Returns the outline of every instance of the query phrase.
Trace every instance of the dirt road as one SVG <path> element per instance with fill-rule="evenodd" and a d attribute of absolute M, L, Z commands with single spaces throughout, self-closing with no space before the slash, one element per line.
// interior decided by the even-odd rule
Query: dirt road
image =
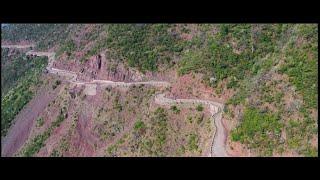
<path fill-rule="evenodd" d="M 223 104 L 222 104 L 215 102 L 206 100 L 192 99 L 174 99 L 176 100 L 170 99 L 165 97 L 165 94 L 157 94 L 155 97 L 155 103 L 162 105 L 166 105 L 193 104 L 202 104 L 208 106 L 212 116 L 214 123 L 216 127 L 216 132 L 215 132 L 211 148 L 211 156 L 218 157 L 227 157 L 228 155 L 226 151 L 225 142 L 226 144 L 226 132 L 224 127 L 222 123 L 222 114 Z"/>
<path fill-rule="evenodd" d="M 216 102 L 206 100 L 192 99 L 174 99 L 176 100 L 165 98 L 165 94 L 159 94 L 155 96 L 155 102 L 162 105 L 179 104 L 202 104 L 208 106 L 212 115 L 216 129 L 212 143 L 211 152 L 211 156 L 220 157 L 224 157 L 228 156 L 225 145 L 226 143 L 226 132 L 224 127 L 222 123 L 222 116 L 223 104 Z M 123 82 L 118 82 L 102 80 L 94 80 L 87 82 L 77 80 L 77 74 L 74 72 L 58 69 L 52 68 L 52 64 L 55 60 L 55 53 L 49 52 L 41 52 L 29 51 L 26 55 L 45 56 L 49 58 L 49 62 L 47 68 L 48 72 L 54 74 L 58 75 L 63 76 L 71 83 L 79 85 L 90 85 L 94 84 L 94 86 L 88 87 L 88 95 L 95 95 L 95 90 L 92 88 L 96 88 L 97 85 L 105 86 L 120 87 L 128 87 L 134 85 L 142 85 L 140 84 L 148 85 L 164 87 L 169 87 L 171 83 L 164 81 L 158 81 L 136 82 L 131 82 L 127 83 Z M 19 46 L 12 45 L 11 48 L 18 48 Z"/>
<path fill-rule="evenodd" d="M 19 49 L 32 48 L 36 46 L 33 44 L 29 45 L 1 45 L 1 48 L 15 48 Z"/>
<path fill-rule="evenodd" d="M 127 83 L 123 82 L 117 82 L 105 80 L 94 80 L 86 82 L 77 80 L 77 73 L 70 71 L 53 68 L 52 69 L 52 65 L 55 59 L 55 53 L 45 52 L 40 52 L 30 51 L 26 53 L 27 55 L 40 56 L 47 56 L 49 57 L 47 69 L 49 73 L 55 74 L 57 75 L 64 76 L 70 83 L 74 83 L 78 85 L 93 84 L 110 86 L 115 87 L 128 87 L 134 85 L 143 85 L 141 84 L 148 85 L 166 87 L 170 86 L 170 83 L 163 81 L 156 81 L 136 82 L 131 82 Z"/>

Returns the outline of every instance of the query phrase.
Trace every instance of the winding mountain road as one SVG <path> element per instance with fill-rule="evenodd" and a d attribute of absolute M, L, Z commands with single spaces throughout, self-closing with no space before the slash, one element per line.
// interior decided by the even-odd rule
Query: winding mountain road
<path fill-rule="evenodd" d="M 218 157 L 227 157 L 229 156 L 226 150 L 225 143 L 226 145 L 226 132 L 224 127 L 222 123 L 222 111 L 224 106 L 223 104 L 212 101 L 195 99 L 174 99 L 176 100 L 170 99 L 165 97 L 165 94 L 157 94 L 155 97 L 155 102 L 158 104 L 165 105 L 169 105 L 190 104 L 201 104 L 209 107 L 209 109 L 211 113 L 212 118 L 213 118 L 216 129 L 212 143 L 211 150 L 211 156 Z"/>
<path fill-rule="evenodd" d="M 11 48 L 22 49 L 29 48 L 33 48 L 36 46 L 33 44 L 29 45 L 31 44 L 27 45 L 1 45 L 1 48 Z"/>
<path fill-rule="evenodd" d="M 212 141 L 211 152 L 210 156 L 219 157 L 225 157 L 229 156 L 226 150 L 225 143 L 226 145 L 226 131 L 222 123 L 222 112 L 224 105 L 220 103 L 212 101 L 195 99 L 170 99 L 165 97 L 165 94 L 157 94 L 155 97 L 155 103 L 160 105 L 183 104 L 202 104 L 208 106 L 212 116 L 216 130 Z M 168 82 L 164 81 L 157 81 L 135 82 L 131 82 L 127 83 L 123 82 L 118 82 L 103 80 L 94 80 L 87 82 L 77 80 L 77 75 L 75 72 L 53 68 L 52 67 L 53 63 L 55 60 L 55 53 L 51 52 L 38 52 L 31 50 L 26 53 L 26 55 L 39 56 L 48 56 L 48 66 L 45 68 L 49 71 L 47 72 L 65 77 L 68 82 L 73 83 L 79 85 L 94 85 L 93 88 L 96 88 L 97 85 L 105 86 L 118 87 L 128 87 L 134 85 L 142 85 L 140 84 L 162 87 L 168 87 L 172 85 Z M 18 45 L 5 45 L 0 48 L 25 48 L 34 47 L 34 45 L 26 45 L 22 46 Z M 96 95 L 94 93 L 88 95 Z M 10 134 L 6 135 L 10 137 Z"/>

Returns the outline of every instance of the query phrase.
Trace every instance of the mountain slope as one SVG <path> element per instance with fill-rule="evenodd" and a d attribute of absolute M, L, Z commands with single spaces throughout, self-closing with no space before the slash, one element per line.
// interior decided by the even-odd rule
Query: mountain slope
<path fill-rule="evenodd" d="M 229 154 L 233 156 L 318 156 L 318 126 L 317 121 L 318 99 L 318 26 L 311 24 L 211 24 L 131 24 L 27 25 L 14 24 L 2 32 L 3 44 L 30 43 L 36 44 L 35 50 L 56 51 L 56 60 L 53 64 L 54 68 L 76 72 L 79 80 L 86 81 L 97 79 L 128 82 L 158 80 L 170 82 L 173 86 L 164 90 L 169 98 L 188 98 L 213 100 L 225 104 L 222 120 L 229 136 L 226 143 Z M 74 87 L 64 83 L 65 99 L 57 98 L 54 103 L 58 106 L 45 112 L 53 111 L 57 117 L 68 114 L 76 114 L 73 119 L 68 115 L 57 128 L 46 131 L 55 120 L 44 112 L 42 118 L 46 125 L 40 129 L 34 126 L 28 142 L 38 135 L 36 152 L 32 147 L 29 155 L 40 155 L 93 156 L 98 152 L 110 156 L 195 156 L 207 154 L 211 130 L 206 132 L 204 125 L 190 124 L 180 124 L 177 120 L 190 119 L 184 115 L 193 112 L 192 108 L 188 110 L 181 107 L 159 107 L 152 105 L 152 97 L 144 97 L 142 101 L 149 101 L 149 106 L 126 108 L 126 102 L 130 103 L 144 93 L 144 89 L 139 89 L 134 97 L 129 95 L 133 90 L 125 90 L 126 93 L 120 92 L 127 100 L 111 99 L 102 104 L 98 104 L 110 96 L 102 97 L 106 90 L 97 88 L 95 96 L 85 95 L 89 88 L 75 88 L 78 94 L 74 100 L 67 92 Z M 144 111 L 134 120 L 125 118 L 138 109 Z M 96 120 L 97 109 L 104 115 L 100 122 Z M 66 110 L 59 110 L 59 106 L 66 101 Z M 113 109 L 105 108 L 103 104 L 113 104 Z M 64 150 L 61 146 L 74 147 L 71 151 Z M 184 112 L 183 114 L 175 113 L 176 108 Z M 76 103 L 84 105 L 70 109 Z M 182 130 L 180 133 L 173 131 L 178 127 Z M 114 135 L 115 140 L 110 140 L 110 133 Z M 196 116 L 209 116 L 207 112 Z M 115 121 L 109 117 L 118 117 L 119 121 Z M 99 103 L 90 105 L 95 100 Z M 86 113 L 78 114 L 85 109 Z M 83 124 L 88 120 L 91 124 Z M 104 145 L 106 150 L 100 150 Z M 158 122 L 153 119 L 164 120 Z M 170 139 L 173 135 L 177 139 Z M 60 141 L 63 145 L 58 145 Z"/>

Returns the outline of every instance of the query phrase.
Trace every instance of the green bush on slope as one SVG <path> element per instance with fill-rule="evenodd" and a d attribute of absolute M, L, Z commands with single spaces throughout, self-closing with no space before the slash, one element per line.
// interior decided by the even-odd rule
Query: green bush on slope
<path fill-rule="evenodd" d="M 258 109 L 252 108 L 245 109 L 243 118 L 241 124 L 236 129 L 232 131 L 231 136 L 232 140 L 236 141 L 240 141 L 242 143 L 249 145 L 249 147 L 259 149 L 263 154 L 268 155 L 272 155 L 273 150 L 278 143 L 279 143 L 279 139 L 283 125 L 280 120 L 278 116 L 268 113 L 261 113 Z"/>
<path fill-rule="evenodd" d="M 12 121 L 15 117 L 21 110 L 32 98 L 36 90 L 32 90 L 31 87 L 37 86 L 40 82 L 39 78 L 43 68 L 47 65 L 47 58 L 41 57 L 39 57 L 32 60 L 35 63 L 32 68 L 28 69 L 17 81 L 17 85 L 10 90 L 1 100 L 1 132 L 2 136 L 5 136 L 9 127 L 11 126 Z"/>

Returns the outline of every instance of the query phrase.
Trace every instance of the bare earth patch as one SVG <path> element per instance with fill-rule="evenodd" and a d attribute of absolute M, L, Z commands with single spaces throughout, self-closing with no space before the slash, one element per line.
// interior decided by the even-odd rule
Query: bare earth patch
<path fill-rule="evenodd" d="M 16 122 L 12 126 L 8 132 L 7 136 L 3 139 L 1 141 L 2 150 L 1 153 L 2 156 L 13 156 L 25 142 L 28 138 L 33 125 L 39 115 L 56 96 L 59 89 L 57 87 L 56 91 L 48 93 L 49 91 L 46 89 L 41 89 L 36 95 L 20 112 L 16 117 L 14 121 L 12 122 Z"/>
<path fill-rule="evenodd" d="M 96 91 L 97 85 L 95 84 L 86 84 L 85 86 L 84 93 L 87 95 L 92 96 L 96 95 Z"/>

